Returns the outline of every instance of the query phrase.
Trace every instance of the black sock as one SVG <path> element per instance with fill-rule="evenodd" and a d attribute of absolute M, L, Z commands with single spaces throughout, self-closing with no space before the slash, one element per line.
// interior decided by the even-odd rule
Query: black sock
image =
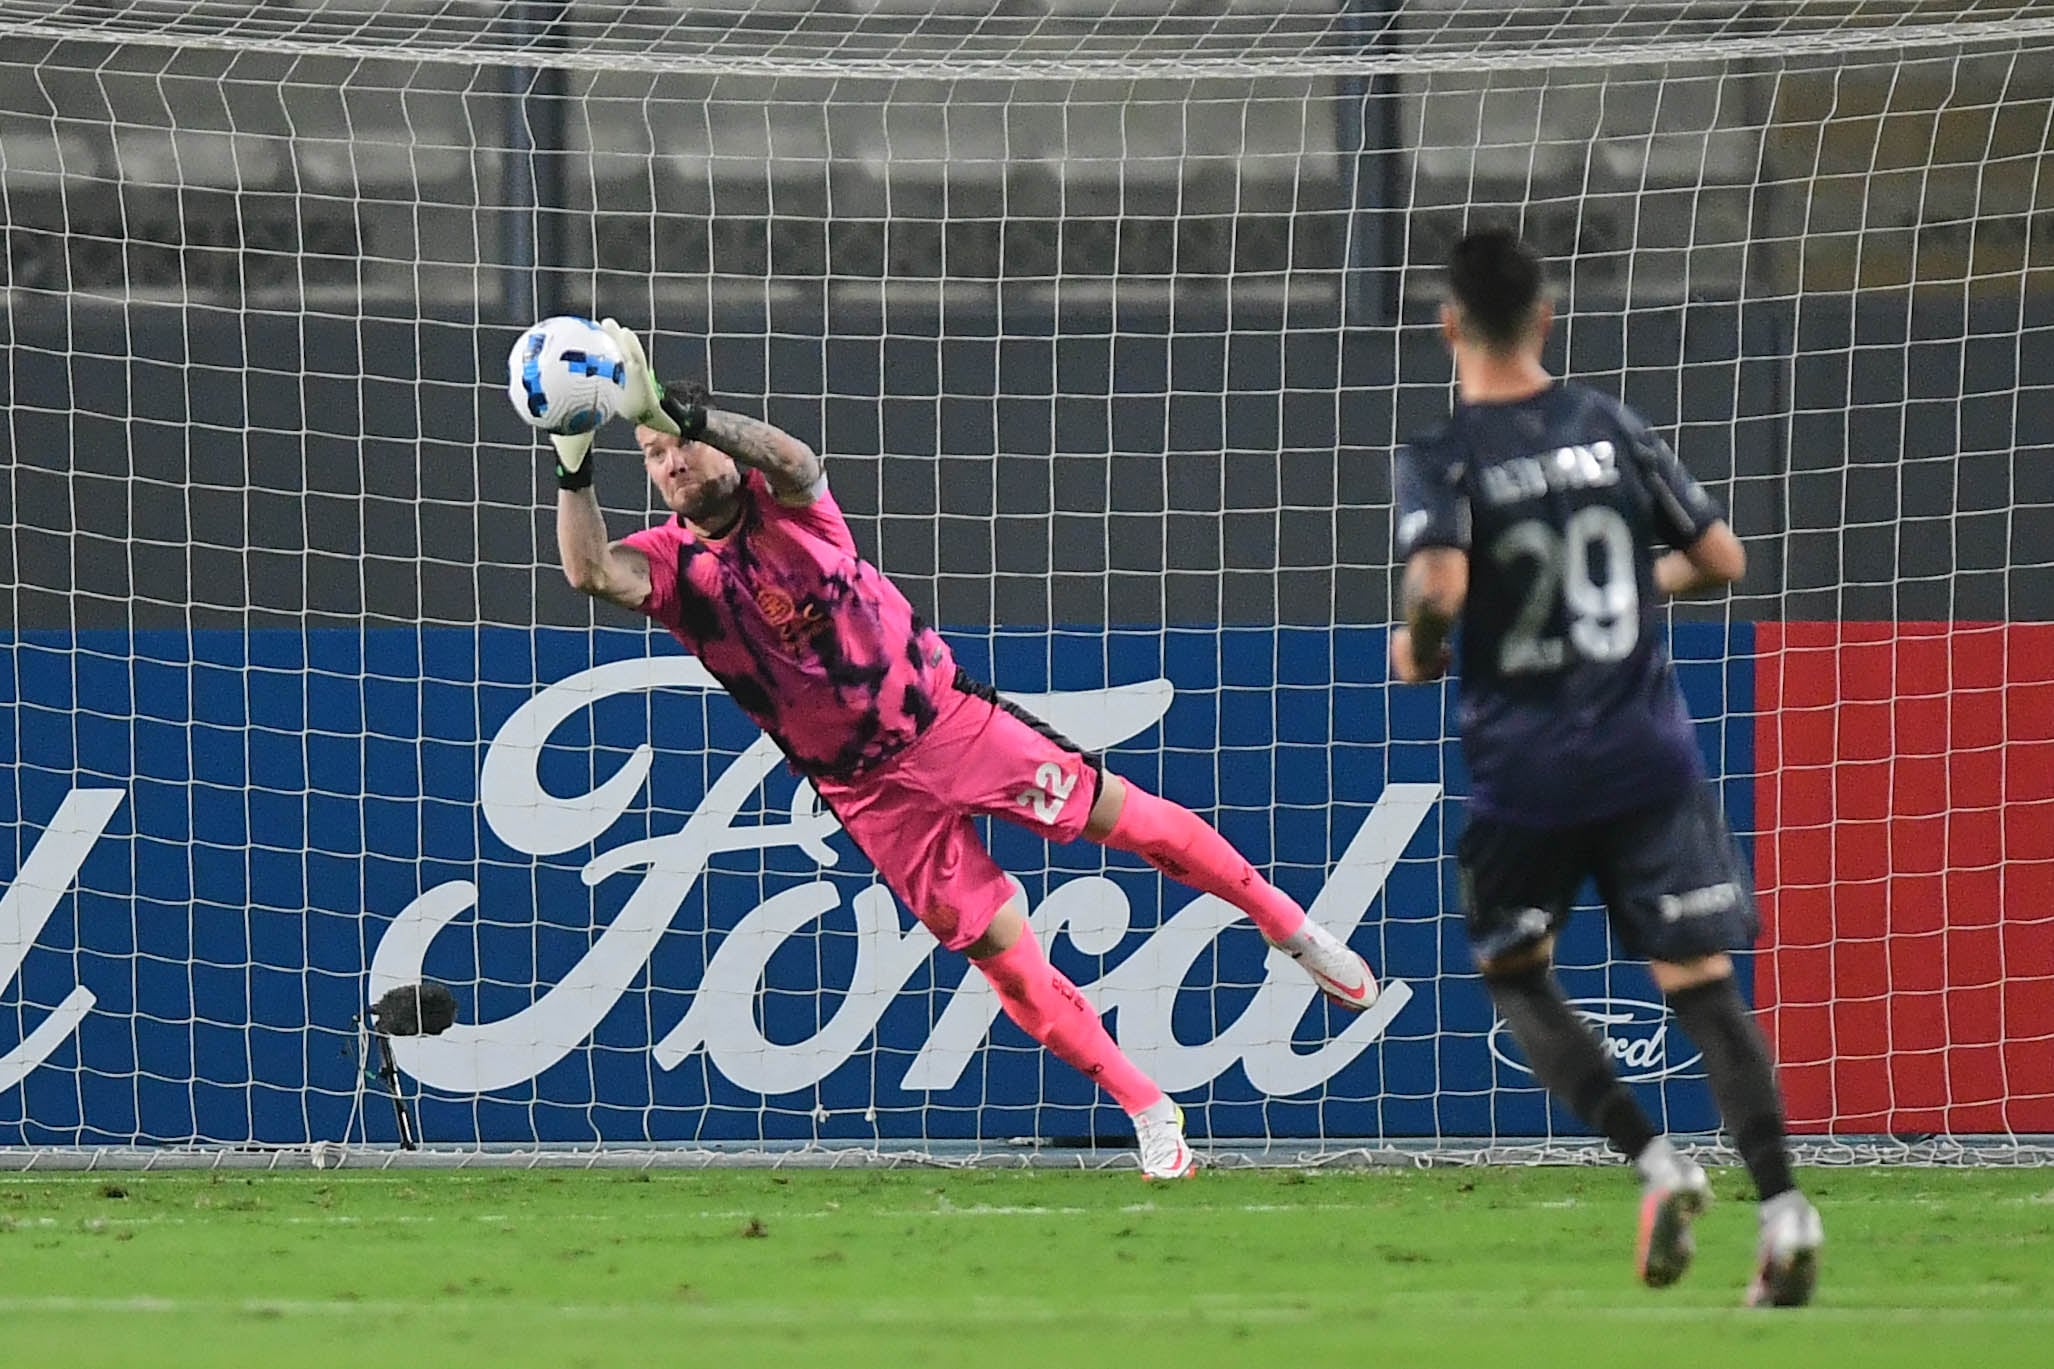
<path fill-rule="evenodd" d="M 1764 1202 L 1794 1187 L 1775 1072 L 1759 1029 L 1729 976 L 1668 995 L 1681 1029 L 1702 1049 L 1711 1087 L 1723 1120 Z"/>
<path fill-rule="evenodd" d="M 1600 1132 L 1628 1159 L 1637 1159 L 1657 1133 L 1632 1091 L 1618 1080 L 1613 1067 L 1591 1031 L 1567 1003 L 1550 969 L 1543 964 L 1484 980 L 1499 1011 L 1526 1054 L 1536 1078 L 1588 1125 Z"/>

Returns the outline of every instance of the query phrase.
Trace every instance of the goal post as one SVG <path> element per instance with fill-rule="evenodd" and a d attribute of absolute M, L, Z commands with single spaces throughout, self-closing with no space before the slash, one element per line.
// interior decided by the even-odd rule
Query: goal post
<path fill-rule="evenodd" d="M 1333 3 L 1328 0 L 798 0 L 473 4 L 463 0 L 25 0 L 0 17 L 0 230 L 5 237 L 5 463 L 0 482 L 0 1146 L 16 1159 L 304 1156 L 315 1141 L 388 1152 L 401 1139 L 358 1021 L 384 989 L 432 976 L 457 995 L 456 1029 L 392 1045 L 423 1144 L 440 1156 L 1022 1159 L 1122 1154 L 1124 1119 L 1003 1019 L 985 987 L 932 944 L 709 676 L 642 621 L 581 599 L 555 569 L 543 462 L 496 374 L 513 335 L 546 312 L 614 314 L 643 332 L 662 375 L 691 375 L 816 445 L 861 546 L 982 675 L 1141 783 L 1197 809 L 1391 981 L 1374 1014 L 1334 1013 L 1244 923 L 1127 857 L 991 830 L 1047 944 L 1217 1153 L 1256 1158 L 1582 1156 L 1588 1138 L 1537 1089 L 1466 959 L 1451 861 L 1464 790 L 1450 692 L 1389 682 L 1391 450 L 1446 412 L 1450 375 L 1434 319 L 1446 246 L 1472 226 L 1515 225 L 1547 254 L 1559 316 L 1549 364 L 1634 404 L 1729 508 L 1751 568 L 1730 598 L 1676 607 L 1670 642 L 1709 764 L 1762 889 L 1764 934 L 1743 963 L 1810 1155 L 2044 1158 L 2054 1103 L 2054 290 L 2054 21 L 2038 5 L 1971 0 Z M 1705 1138 L 1717 1127 L 1696 1051 L 1591 914 L 1562 940 L 1566 988 L 1664 1127 Z M 658 514 L 628 443 L 602 436 L 597 488 L 616 536 Z"/>

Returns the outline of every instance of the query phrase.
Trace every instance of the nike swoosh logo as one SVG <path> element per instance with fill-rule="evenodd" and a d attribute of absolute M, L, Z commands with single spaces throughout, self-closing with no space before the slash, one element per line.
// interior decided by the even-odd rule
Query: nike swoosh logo
<path fill-rule="evenodd" d="M 1365 998 L 1369 991 L 1369 983 L 1365 981 L 1352 987 L 1340 985 L 1328 980 L 1329 984 L 1338 992 L 1352 1001 L 1359 1001 Z"/>

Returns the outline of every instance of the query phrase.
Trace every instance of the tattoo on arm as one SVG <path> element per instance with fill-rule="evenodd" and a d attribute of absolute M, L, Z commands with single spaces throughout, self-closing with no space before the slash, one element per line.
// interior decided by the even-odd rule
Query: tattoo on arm
<path fill-rule="evenodd" d="M 707 409 L 700 440 L 723 451 L 741 464 L 763 470 L 778 491 L 792 493 L 811 491 L 822 476 L 822 462 L 808 445 L 766 421 L 726 410 Z"/>

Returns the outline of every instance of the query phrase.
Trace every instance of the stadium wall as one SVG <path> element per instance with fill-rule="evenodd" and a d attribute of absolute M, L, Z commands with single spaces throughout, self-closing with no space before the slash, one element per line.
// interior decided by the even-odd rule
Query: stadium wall
<path fill-rule="evenodd" d="M 755 331 L 694 338 L 657 328 L 653 350 L 665 374 L 707 373 L 722 393 L 816 442 L 862 545 L 934 620 L 954 625 L 1383 622 L 1389 605 L 1389 450 L 1445 413 L 1449 362 L 1433 328 L 1346 330 L 1332 320 L 1193 307 L 1157 314 L 1042 317 L 938 317 L 746 320 Z M 517 326 L 141 307 L 123 311 L 18 308 L 5 317 L 10 366 L 0 369 L 0 459 L 13 464 L 0 515 L 15 526 L 0 555 L 16 626 L 80 628 L 591 624 L 592 610 L 546 563 L 548 492 L 534 444 L 490 381 Z M 1577 313 L 1558 328 L 1554 364 L 1625 397 L 1667 432 L 1700 478 L 1726 499 L 1753 559 L 1730 613 L 1751 620 L 2054 620 L 2054 479 L 2054 387 L 2054 293 L 2007 301 L 1845 299 Z M 652 507 L 623 435 L 598 467 L 601 500 L 623 527 Z"/>

